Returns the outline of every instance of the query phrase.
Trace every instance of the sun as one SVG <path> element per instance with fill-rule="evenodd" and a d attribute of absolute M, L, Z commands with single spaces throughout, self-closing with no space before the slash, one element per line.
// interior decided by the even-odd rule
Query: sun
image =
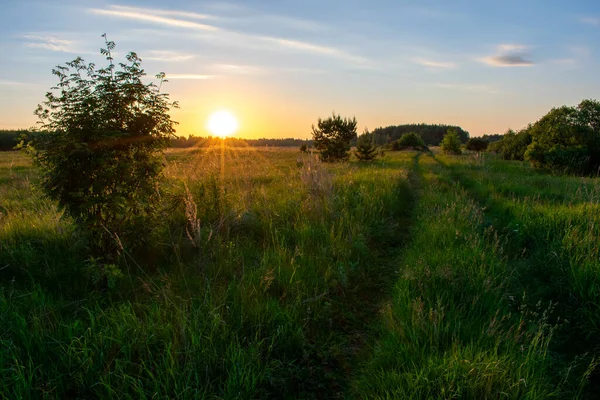
<path fill-rule="evenodd" d="M 224 110 L 220 110 L 222 111 L 217 111 L 211 114 L 205 127 L 213 134 L 222 138 L 230 136 L 238 130 L 239 124 L 237 118 L 231 112 Z"/>

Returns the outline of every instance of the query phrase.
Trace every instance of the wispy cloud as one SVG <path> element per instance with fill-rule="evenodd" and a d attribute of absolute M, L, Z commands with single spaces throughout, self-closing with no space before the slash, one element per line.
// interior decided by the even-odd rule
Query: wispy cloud
<path fill-rule="evenodd" d="M 595 26 L 600 26 L 600 17 L 596 17 L 586 16 L 588 17 L 584 17 L 580 18 L 580 21 L 585 24 Z"/>
<path fill-rule="evenodd" d="M 443 83 L 437 84 L 435 86 L 446 89 L 465 91 L 472 92 L 478 92 L 480 93 L 495 94 L 499 92 L 496 89 L 487 85 L 479 84 L 458 84 Z"/>
<path fill-rule="evenodd" d="M 0 80 L 0 85 L 8 85 L 12 86 L 21 85 L 25 84 L 23 82 L 13 81 L 8 81 Z"/>
<path fill-rule="evenodd" d="M 134 7 L 126 6 L 112 5 L 108 7 L 112 10 L 123 12 L 138 13 L 149 14 L 178 17 L 190 19 L 203 20 L 220 20 L 221 18 L 217 16 L 210 14 L 198 13 L 185 11 L 171 10 L 160 9 L 150 8 Z"/>
<path fill-rule="evenodd" d="M 171 18 L 158 15 L 155 10 L 134 8 L 130 10 L 122 10 L 114 7 L 110 9 L 90 9 L 89 11 L 94 14 L 101 15 L 105 15 L 120 18 L 129 19 L 148 22 L 167 26 L 205 31 L 216 31 L 220 29 L 211 25 L 199 23 L 182 19 Z"/>
<path fill-rule="evenodd" d="M 452 69 L 457 67 L 456 63 L 450 62 L 446 62 L 436 61 L 420 58 L 415 58 L 411 60 L 411 61 L 417 64 L 431 68 L 442 69 Z"/>
<path fill-rule="evenodd" d="M 215 32 L 213 36 L 204 37 L 199 39 L 223 42 L 246 47 L 254 46 L 272 50 L 274 44 L 278 48 L 308 53 L 324 55 L 352 62 L 362 67 L 371 68 L 367 59 L 333 46 L 329 46 L 288 38 L 265 36 L 252 33 L 238 32 L 218 26 L 195 22 L 190 19 L 208 19 L 221 20 L 221 18 L 210 15 L 192 13 L 181 11 L 115 6 L 104 9 L 95 8 L 87 10 L 94 14 L 126 19 L 161 25 L 165 27 L 180 28 L 206 32 L 210 31 Z M 180 18 L 171 18 L 175 16 Z"/>
<path fill-rule="evenodd" d="M 31 48 L 40 48 L 49 50 L 53 51 L 64 52 L 73 52 L 73 47 L 72 49 L 73 42 L 69 40 L 59 39 L 55 37 L 44 37 L 32 35 L 26 35 L 25 39 L 30 40 L 26 45 Z"/>
<path fill-rule="evenodd" d="M 319 45 L 307 42 L 274 37 L 268 37 L 264 36 L 259 38 L 267 42 L 274 43 L 286 48 L 296 50 L 332 56 L 365 65 L 368 64 L 368 60 L 362 57 L 354 55 L 350 53 L 334 47 Z"/>
<path fill-rule="evenodd" d="M 568 47 L 569 52 L 576 56 L 581 58 L 585 58 L 590 57 L 592 53 L 591 49 L 587 46 L 583 45 L 574 45 Z"/>
<path fill-rule="evenodd" d="M 479 61 L 495 67 L 526 67 L 533 66 L 534 62 L 529 59 L 530 55 L 528 51 L 529 46 L 518 44 L 501 44 L 497 46 L 496 54 L 491 56 L 480 58 Z"/>
<path fill-rule="evenodd" d="M 214 75 L 192 74 L 169 74 L 165 77 L 169 80 L 207 80 L 216 78 L 216 76 Z"/>
<path fill-rule="evenodd" d="M 497 46 L 497 50 L 504 52 L 519 52 L 526 51 L 530 47 L 525 45 L 519 44 L 501 44 Z"/>
<path fill-rule="evenodd" d="M 146 53 L 150 55 L 144 57 L 144 60 L 149 60 L 169 62 L 181 62 L 193 59 L 196 55 L 185 53 L 181 53 L 172 51 L 160 50 L 151 50 Z"/>
<path fill-rule="evenodd" d="M 262 67 L 247 65 L 223 64 L 218 64 L 213 67 L 218 70 L 220 73 L 228 75 L 255 75 L 264 74 L 270 71 Z"/>
<path fill-rule="evenodd" d="M 577 64 L 577 60 L 576 60 L 572 58 L 565 58 L 561 59 L 554 59 L 549 61 L 554 64 L 563 65 L 572 66 Z"/>

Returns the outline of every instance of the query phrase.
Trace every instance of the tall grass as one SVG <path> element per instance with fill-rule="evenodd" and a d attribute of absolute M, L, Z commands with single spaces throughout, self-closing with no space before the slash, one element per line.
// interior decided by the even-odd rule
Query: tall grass
<path fill-rule="evenodd" d="M 161 196 L 164 218 L 156 225 L 154 242 L 143 252 L 124 249 L 113 289 L 107 292 L 93 289 L 93 263 L 85 257 L 85 245 L 72 236 L 71 224 L 31 186 L 35 172 L 29 168 L 13 176 L 1 190 L 16 191 L 0 225 L 1 249 L 0 332 L 0 386 L 6 398 L 126 398 L 217 398 L 312 397 L 332 395 L 343 390 L 345 378 L 340 369 L 352 355 L 339 327 L 347 324 L 362 298 L 354 293 L 368 292 L 381 271 L 380 258 L 395 244 L 410 197 L 404 165 L 410 164 L 410 157 L 401 157 L 367 167 L 352 165 L 325 166 L 312 159 L 298 159 L 299 153 L 290 151 L 226 150 L 224 172 L 219 171 L 219 149 L 168 152 L 168 169 Z M 32 196 L 32 204 L 17 199 Z M 3 162 L 1 176 L 8 174 Z"/>
<path fill-rule="evenodd" d="M 467 399 L 494 398 L 548 398 L 560 394 L 562 388 L 549 378 L 547 370 L 551 362 L 548 346 L 554 330 L 543 311 L 552 304 L 540 304 L 541 315 L 524 310 L 514 311 L 506 292 L 512 272 L 505 261 L 502 238 L 495 230 L 485 228 L 483 209 L 461 188 L 451 181 L 443 169 L 428 155 L 421 158 L 422 187 L 412 239 L 398 265 L 401 275 L 394 289 L 391 300 L 382 310 L 379 340 L 372 347 L 373 354 L 354 383 L 354 395 L 361 398 L 463 398 Z"/>
<path fill-rule="evenodd" d="M 322 164 L 314 157 L 285 149 L 224 148 L 225 170 L 221 169 L 221 148 L 168 150 L 166 175 L 160 190 L 162 218 L 152 223 L 154 234 L 142 249 L 122 248 L 118 264 L 101 272 L 111 278 L 109 287 L 95 285 L 100 266 L 86 255 L 86 244 L 59 210 L 35 188 L 37 172 L 23 155 L 13 152 L 0 155 L 0 398 L 441 398 L 482 399 L 595 398 L 599 336 L 598 251 L 600 186 L 596 180 L 538 174 L 521 163 L 481 158 L 419 155 L 413 152 L 390 152 L 375 163 Z"/>

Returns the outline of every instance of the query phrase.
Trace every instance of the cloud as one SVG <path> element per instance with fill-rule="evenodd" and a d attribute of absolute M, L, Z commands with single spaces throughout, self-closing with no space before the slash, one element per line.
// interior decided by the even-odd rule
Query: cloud
<path fill-rule="evenodd" d="M 497 46 L 497 50 L 504 52 L 516 52 L 528 50 L 529 46 L 518 44 L 501 44 Z"/>
<path fill-rule="evenodd" d="M 264 74 L 270 71 L 262 67 L 247 65 L 223 64 L 218 64 L 213 67 L 221 72 L 221 73 L 231 75 L 255 75 Z"/>
<path fill-rule="evenodd" d="M 497 46 L 496 55 L 480 58 L 479 61 L 495 67 L 526 67 L 533 66 L 534 62 L 529 59 L 529 54 L 527 51 L 529 46 L 518 44 L 501 44 Z"/>
<path fill-rule="evenodd" d="M 451 69 L 456 68 L 456 64 L 451 62 L 446 62 L 434 61 L 420 58 L 416 58 L 411 60 L 417 64 L 425 66 L 430 68 Z"/>
<path fill-rule="evenodd" d="M 217 76 L 213 75 L 193 74 L 169 74 L 166 76 L 167 80 L 206 80 L 213 79 Z"/>
<path fill-rule="evenodd" d="M 174 51 L 153 50 L 148 52 L 149 56 L 143 57 L 144 60 L 148 60 L 170 62 L 180 62 L 189 60 L 194 58 L 196 56 L 192 54 L 174 52 Z"/>
<path fill-rule="evenodd" d="M 8 81 L 0 80 L 0 85 L 21 85 L 25 84 L 23 82 L 13 81 Z"/>
<path fill-rule="evenodd" d="M 296 50 L 332 56 L 354 62 L 359 64 L 368 65 L 368 60 L 362 57 L 354 55 L 334 47 L 319 45 L 307 42 L 300 41 L 281 38 L 263 36 L 259 38 L 268 42 L 274 43 L 286 48 Z"/>
<path fill-rule="evenodd" d="M 581 58 L 586 58 L 591 56 L 592 52 L 590 48 L 586 46 L 582 45 L 576 45 L 568 47 L 570 48 L 567 49 L 574 55 Z"/>
<path fill-rule="evenodd" d="M 487 85 L 479 84 L 455 84 L 443 83 L 441 84 L 436 84 L 436 86 L 441 88 L 448 89 L 475 92 L 493 94 L 499 93 L 496 89 Z"/>
<path fill-rule="evenodd" d="M 580 21 L 585 24 L 595 26 L 600 26 L 600 18 L 598 17 L 584 17 L 580 18 Z"/>
<path fill-rule="evenodd" d="M 282 49 L 293 50 L 308 53 L 318 54 L 333 57 L 358 64 L 362 67 L 371 68 L 368 60 L 335 47 L 312 43 L 288 38 L 265 36 L 249 33 L 238 32 L 217 26 L 190 21 L 189 19 L 198 19 L 206 15 L 179 11 L 115 6 L 111 6 L 107 9 L 89 9 L 88 11 L 94 14 L 146 22 L 169 27 L 188 29 L 207 32 L 214 32 L 214 35 L 200 38 L 214 42 L 219 41 L 238 46 L 247 47 L 253 46 L 268 50 L 273 48 L 273 44 Z M 163 15 L 178 16 L 182 18 L 171 18 Z M 220 21 L 221 18 L 214 17 Z"/>
<path fill-rule="evenodd" d="M 554 59 L 550 61 L 551 63 L 561 65 L 576 65 L 578 61 L 572 58 L 565 58 L 563 59 Z"/>
<path fill-rule="evenodd" d="M 214 15 L 183 11 L 172 10 L 158 9 L 124 6 L 112 5 L 108 7 L 115 11 L 134 13 L 150 14 L 180 17 L 184 18 L 202 20 L 218 20 L 222 18 Z"/>
<path fill-rule="evenodd" d="M 29 48 L 41 48 L 53 51 L 66 52 L 73 52 L 72 46 L 73 42 L 69 40 L 60 39 L 53 37 L 44 37 L 32 35 L 27 35 L 23 37 L 31 41 L 26 44 Z"/>
<path fill-rule="evenodd" d="M 111 16 L 119 18 L 131 19 L 136 20 L 174 27 L 191 29 L 205 31 L 216 31 L 220 29 L 214 26 L 181 19 L 170 18 L 157 15 L 155 10 L 134 8 L 130 11 L 117 9 L 90 9 L 89 11 L 94 14 Z"/>
<path fill-rule="evenodd" d="M 531 61 L 526 59 L 522 56 L 517 54 L 505 54 L 495 56 L 487 57 L 483 59 L 484 62 L 490 65 L 501 67 L 514 67 L 531 66 L 535 64 Z"/>

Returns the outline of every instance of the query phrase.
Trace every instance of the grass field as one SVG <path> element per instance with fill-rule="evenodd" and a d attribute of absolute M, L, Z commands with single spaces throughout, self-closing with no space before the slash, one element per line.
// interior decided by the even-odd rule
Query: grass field
<path fill-rule="evenodd" d="M 543 175 L 523 163 L 503 161 L 491 157 L 430 155 L 414 152 L 390 152 L 372 164 L 352 163 L 325 165 L 295 150 L 238 148 L 212 149 L 168 150 L 160 206 L 164 217 L 154 223 L 151 241 L 139 249 L 121 248 L 121 261 L 109 274 L 109 289 L 99 290 L 97 264 L 86 255 L 85 244 L 69 221 L 35 187 L 37 173 L 24 155 L 14 152 L 0 153 L 0 398 L 138 398 L 167 399 L 333 398 L 494 399 L 596 398 L 600 390 L 597 362 L 600 351 L 600 182 L 596 179 Z"/>

